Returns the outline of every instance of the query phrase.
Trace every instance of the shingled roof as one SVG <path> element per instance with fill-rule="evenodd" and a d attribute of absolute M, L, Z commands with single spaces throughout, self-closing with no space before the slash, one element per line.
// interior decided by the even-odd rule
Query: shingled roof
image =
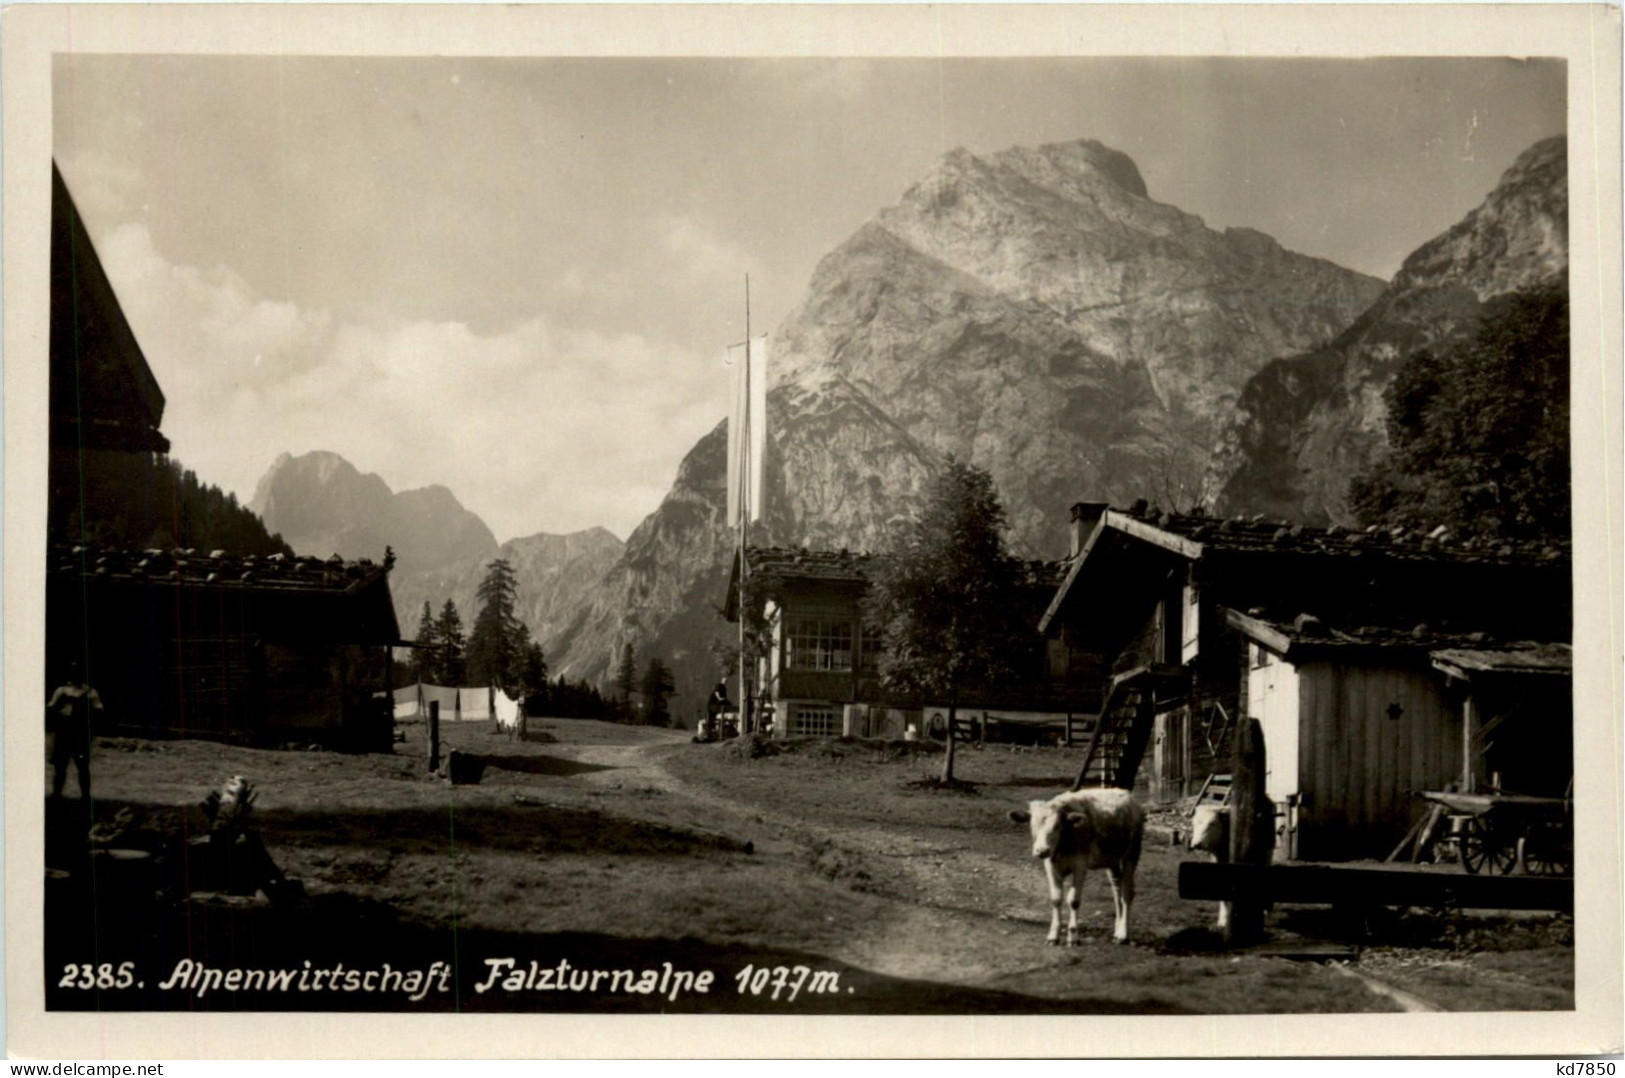
<path fill-rule="evenodd" d="M 232 632 L 249 632 L 266 641 L 306 644 L 396 645 L 402 642 L 388 579 L 395 556 L 386 548 L 384 561 L 246 554 L 188 548 L 131 550 L 58 545 L 48 550 L 47 597 L 64 629 L 81 617 L 135 631 L 137 625 L 150 623 L 145 631 L 177 632 L 212 631 L 229 622 Z"/>
<path fill-rule="evenodd" d="M 1572 646 L 1560 643 L 1512 643 L 1498 646 L 1480 646 L 1439 650 L 1432 654 L 1434 666 L 1454 676 L 1469 679 L 1478 674 L 1535 674 L 1571 676 L 1573 664 Z"/>
<path fill-rule="evenodd" d="M 386 560 L 380 564 L 367 559 L 348 561 L 336 554 L 327 559 L 282 555 L 235 555 L 223 550 L 200 551 L 194 548 L 130 550 L 58 545 L 50 550 L 48 572 L 54 575 L 71 574 L 117 580 L 198 587 L 356 593 L 386 574 L 393 565 L 393 553 L 386 550 Z"/>
<path fill-rule="evenodd" d="M 1439 631 L 1423 623 L 1409 628 L 1386 625 L 1330 625 L 1307 613 L 1288 618 L 1253 611 L 1226 610 L 1227 621 L 1245 635 L 1295 663 L 1315 659 L 1338 661 L 1373 655 L 1428 657 L 1436 667 L 1463 679 L 1474 673 L 1503 673 L 1569 675 L 1572 669 L 1572 648 L 1566 643 L 1500 639 L 1487 632 L 1458 633 Z"/>
<path fill-rule="evenodd" d="M 1264 579 L 1288 569 L 1301 579 L 1335 567 L 1365 574 L 1389 568 L 1413 575 L 1432 566 L 1451 569 L 1451 579 L 1509 572 L 1525 575 L 1563 576 L 1571 560 L 1568 542 L 1514 542 L 1455 536 L 1445 527 L 1428 529 L 1317 527 L 1261 517 L 1221 518 L 1200 514 L 1176 514 L 1139 503 L 1127 510 L 1105 508 L 1097 525 L 1068 564 L 1067 573 L 1039 626 L 1046 632 L 1076 591 L 1094 588 L 1120 574 L 1121 555 L 1130 555 L 1142 562 L 1159 551 L 1192 562 L 1220 565 Z"/>
<path fill-rule="evenodd" d="M 1253 609 L 1245 613 L 1231 609 L 1226 611 L 1226 620 L 1249 637 L 1288 657 L 1345 655 L 1363 651 L 1407 651 L 1430 653 L 1443 648 L 1479 649 L 1532 648 L 1546 646 L 1522 642 L 1509 643 L 1483 631 L 1461 632 L 1435 628 L 1423 623 L 1412 626 L 1327 623 L 1308 613 L 1288 617 Z"/>
<path fill-rule="evenodd" d="M 752 575 L 769 575 L 792 578 L 855 581 L 866 581 L 868 568 L 874 556 L 865 552 L 811 550 L 807 548 L 764 547 L 746 549 L 748 569 Z"/>
<path fill-rule="evenodd" d="M 1267 519 L 1261 515 L 1244 518 L 1218 518 L 1205 515 L 1173 513 L 1138 504 L 1127 510 L 1108 509 L 1103 524 L 1196 558 L 1210 551 L 1258 553 L 1285 552 L 1344 557 L 1377 556 L 1388 558 L 1464 562 L 1535 563 L 1564 560 L 1571 555 L 1568 542 L 1515 542 L 1454 535 L 1443 525 L 1428 531 L 1370 526 L 1365 528 L 1317 527 Z"/>

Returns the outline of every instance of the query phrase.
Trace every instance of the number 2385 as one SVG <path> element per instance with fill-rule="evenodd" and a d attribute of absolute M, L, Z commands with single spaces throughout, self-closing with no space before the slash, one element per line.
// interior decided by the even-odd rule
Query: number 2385
<path fill-rule="evenodd" d="M 65 966 L 63 974 L 58 983 L 57 988 L 100 989 L 122 989 L 131 987 L 134 983 L 134 962 L 126 961 L 115 966 L 111 963 L 92 964 L 86 963 L 70 963 Z"/>

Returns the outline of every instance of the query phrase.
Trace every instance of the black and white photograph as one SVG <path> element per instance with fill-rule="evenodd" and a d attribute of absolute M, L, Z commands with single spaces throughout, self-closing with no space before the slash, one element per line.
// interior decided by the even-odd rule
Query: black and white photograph
<path fill-rule="evenodd" d="M 1464 8 L 1351 47 L 1335 14 L 1280 9 L 1286 48 L 1237 44 L 1270 28 L 1268 11 L 1211 12 L 1180 46 L 1175 8 L 1140 11 L 1138 53 L 1092 41 L 1102 11 L 799 11 L 655 9 L 626 47 L 582 46 L 552 12 L 439 12 L 467 41 L 381 10 L 317 36 L 322 9 L 274 13 L 233 37 L 222 8 L 173 14 L 197 35 L 165 47 L 161 12 L 40 11 L 36 45 L 10 79 L 35 78 L 32 133 L 7 120 L 7 233 L 6 759 L 9 994 L 44 1022 L 266 1022 L 311 1012 L 467 1024 L 501 1013 L 630 1022 L 640 1016 L 1080 1018 L 1037 1054 L 1123 1054 L 1090 1032 L 1121 1018 L 1201 1019 L 1202 1054 L 1274 1054 L 1241 1032 L 1261 1016 L 1335 1016 L 1341 1053 L 1382 1054 L 1386 1029 L 1411 1053 L 1619 1048 L 1619 796 L 1617 564 L 1618 405 L 1618 10 L 1512 8 L 1473 37 Z M 406 1021 L 360 1054 L 438 1054 Z M 743 1033 L 734 1053 L 846 1054 Z M 1462 1040 L 1405 1036 L 1432 1019 L 1469 1022 Z M 889 1052 L 982 1054 L 951 1037 Z M 564 1041 L 517 1040 L 503 1054 L 552 1055 Z M 239 1054 L 225 1036 L 169 1053 Z M 659 1040 L 593 1054 L 680 1054 Z"/>

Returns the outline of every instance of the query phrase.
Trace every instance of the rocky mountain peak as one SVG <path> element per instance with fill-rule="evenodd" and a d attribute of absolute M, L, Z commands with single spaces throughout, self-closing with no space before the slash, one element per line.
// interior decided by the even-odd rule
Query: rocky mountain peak
<path fill-rule="evenodd" d="M 1567 274 L 1568 257 L 1567 226 L 1568 210 L 1566 137 L 1558 136 L 1537 142 L 1517 158 L 1482 204 L 1469 213 L 1462 221 L 1410 254 L 1392 283 L 1393 291 L 1426 288 L 1439 281 L 1472 289 L 1480 303 L 1508 292 L 1545 283 Z"/>
<path fill-rule="evenodd" d="M 1075 185 L 1081 191 L 1083 183 L 1097 186 L 1100 179 L 1128 194 L 1141 199 L 1149 199 L 1147 186 L 1134 160 L 1128 155 L 1092 139 L 1045 144 L 1034 148 L 1014 147 L 993 156 L 996 162 L 1035 183 L 1064 190 Z"/>
<path fill-rule="evenodd" d="M 402 631 L 414 633 L 425 601 L 436 611 L 450 598 L 470 627 L 476 612 L 476 593 L 491 561 L 507 557 L 515 570 L 519 600 L 517 613 L 539 641 L 558 634 L 586 602 L 586 594 L 619 558 L 623 543 L 601 526 L 565 535 L 542 533 L 498 545 L 487 524 L 463 506 L 451 489 L 439 483 L 395 493 L 379 475 L 361 473 L 337 452 L 317 451 L 297 456 L 280 454 L 257 486 L 255 509 L 300 553 L 380 558 L 387 545 L 398 554 L 390 585 Z"/>
<path fill-rule="evenodd" d="M 1259 232 L 1210 230 L 1195 216 L 1153 201 L 1133 159 L 1094 140 L 1082 140 L 982 154 L 957 149 L 819 262 L 803 299 L 774 332 L 769 410 L 768 514 L 760 533 L 781 544 L 874 550 L 893 521 L 908 514 L 947 452 L 989 468 L 1008 509 L 1013 547 L 1027 556 L 1054 557 L 1064 548 L 1068 506 L 1084 497 L 1133 500 L 1205 468 L 1213 432 L 1247 379 L 1274 356 L 1328 341 L 1378 294 L 1382 283 L 1323 261 L 1286 251 Z M 690 452 L 665 503 L 636 530 L 581 621 L 555 641 L 549 652 L 571 676 L 602 677 L 623 643 L 666 647 L 683 689 L 705 684 L 703 641 L 721 630 L 714 615 L 733 542 L 723 518 L 724 424 Z M 677 661 L 679 649 L 696 658 L 688 667 Z"/>

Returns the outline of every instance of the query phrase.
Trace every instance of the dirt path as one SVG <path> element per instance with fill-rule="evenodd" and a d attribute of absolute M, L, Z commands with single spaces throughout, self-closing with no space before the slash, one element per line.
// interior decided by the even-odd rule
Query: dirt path
<path fill-rule="evenodd" d="M 1009 863 L 917 836 L 880 829 L 823 825 L 760 804 L 746 803 L 702 788 L 675 775 L 664 763 L 675 738 L 638 744 L 554 745 L 549 750 L 578 762 L 607 768 L 579 776 L 582 783 L 610 789 L 641 788 L 658 790 L 672 799 L 665 807 L 687 806 L 685 814 L 749 843 L 761 855 L 789 857 L 823 849 L 826 861 L 838 862 L 842 854 L 880 860 L 907 877 L 904 889 L 925 896 L 918 904 L 902 904 L 882 931 L 859 931 L 834 957 L 887 975 L 963 984 L 981 984 L 1025 970 L 1023 962 L 988 961 L 989 948 L 1008 953 L 1018 923 L 1024 936 L 1039 938 L 1044 922 L 1009 910 L 984 911 L 956 907 L 949 882 L 952 877 L 1000 875 L 1011 891 L 1022 890 Z M 1019 865 L 1021 879 L 1034 875 L 1031 865 Z"/>
<path fill-rule="evenodd" d="M 671 772 L 671 740 L 632 745 L 556 745 L 549 748 L 576 761 L 612 769 L 580 775 L 580 782 L 606 787 L 657 789 L 669 797 L 668 811 L 681 806 L 708 827 L 752 843 L 760 855 L 809 859 L 833 879 L 868 871 L 880 878 L 861 881 L 864 889 L 895 899 L 884 922 L 857 924 L 829 956 L 889 976 L 958 985 L 1005 988 L 1063 996 L 1079 994 L 1065 983 L 1079 965 L 1091 963 L 1133 968 L 1148 952 L 1107 943 L 1111 903 L 1103 873 L 1089 883 L 1079 917 L 1090 937 L 1082 949 L 1057 949 L 1043 944 L 1049 910 L 1041 872 L 1023 854 L 1024 832 L 1012 831 L 1008 848 L 993 853 L 950 835 L 913 833 L 899 828 L 822 823 L 802 815 L 708 790 Z"/>

